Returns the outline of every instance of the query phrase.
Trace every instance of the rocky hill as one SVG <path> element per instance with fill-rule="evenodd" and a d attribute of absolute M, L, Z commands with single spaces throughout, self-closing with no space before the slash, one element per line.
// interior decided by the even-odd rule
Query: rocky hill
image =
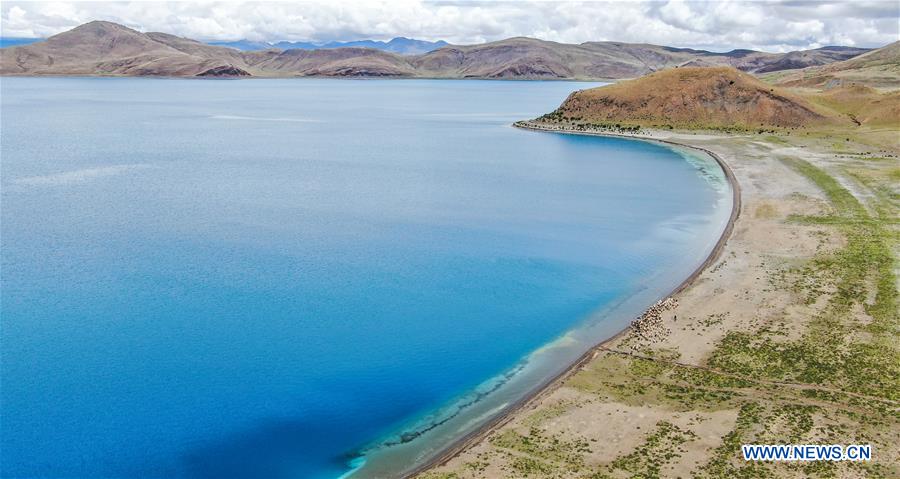
<path fill-rule="evenodd" d="M 633 127 L 727 129 L 793 128 L 832 123 L 835 119 L 799 95 L 769 85 L 748 74 L 729 67 L 683 67 L 657 72 L 638 79 L 572 93 L 557 110 L 539 119 L 542 123 L 576 127 L 601 128 L 611 127 L 627 129 Z"/>
<path fill-rule="evenodd" d="M 844 47 L 828 47 L 812 50 L 779 54 L 742 50 L 721 53 L 652 45 L 611 42 L 589 42 L 577 45 L 559 43 L 527 38 L 517 38 L 471 46 L 447 46 L 419 55 L 403 55 L 371 48 L 287 49 L 274 48 L 256 51 L 243 51 L 204 43 L 163 33 L 142 33 L 115 23 L 95 21 L 33 44 L 0 49 L 0 75 L 134 75 L 189 76 L 225 75 L 274 77 L 295 76 L 364 76 L 397 77 L 553 79 L 615 79 L 632 78 L 663 69 L 684 65 L 726 65 L 750 72 L 765 72 L 827 64 L 855 57 L 868 50 Z"/>

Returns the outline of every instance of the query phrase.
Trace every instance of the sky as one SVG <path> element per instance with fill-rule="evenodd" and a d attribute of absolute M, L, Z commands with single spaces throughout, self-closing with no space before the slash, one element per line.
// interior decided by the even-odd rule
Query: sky
<path fill-rule="evenodd" d="M 876 47 L 900 40 L 900 0 L 852 1 L 817 1 L 795 0 L 771 1 L 577 1 L 345 0 L 319 1 L 203 2 L 33 2 L 3 1 L 0 5 L 0 37 L 47 37 L 92 20 L 109 20 L 143 31 L 159 31 L 206 41 L 229 41 L 243 39 L 255 41 L 344 41 L 364 39 L 386 40 L 398 36 L 429 40 L 443 40 L 458 44 L 470 44 L 521 36 L 571 43 L 591 41 L 639 42 L 722 51 L 740 47 L 778 52 L 832 45 Z"/>

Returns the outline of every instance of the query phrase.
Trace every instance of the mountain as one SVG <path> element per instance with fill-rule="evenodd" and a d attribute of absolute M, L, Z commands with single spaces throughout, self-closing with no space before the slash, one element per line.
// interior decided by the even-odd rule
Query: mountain
<path fill-rule="evenodd" d="M 115 23 L 95 21 L 79 26 L 72 30 L 53 36 L 42 42 L 0 50 L 0 71 L 4 74 L 53 75 L 124 75 L 203 76 L 207 71 L 234 68 L 242 71 L 246 64 L 239 52 L 229 48 L 212 46 L 167 34 L 157 33 L 144 34 Z"/>
<path fill-rule="evenodd" d="M 215 41 L 207 42 L 209 45 L 226 47 L 244 51 L 263 50 L 273 48 L 273 45 L 267 42 L 258 42 L 246 40 L 240 40 L 236 41 Z"/>
<path fill-rule="evenodd" d="M 309 50 L 296 49 L 288 50 L 270 50 L 262 52 L 250 52 L 244 56 L 250 67 L 250 71 L 257 76 L 318 76 L 355 77 L 416 77 L 416 71 L 402 56 L 368 48 L 340 48 Z"/>
<path fill-rule="evenodd" d="M 601 43 L 587 43 L 579 45 L 565 44 L 520 37 L 505 40 L 470 46 L 450 46 L 427 53 L 412 60 L 416 68 L 423 76 L 458 78 L 510 78 L 543 79 L 613 79 L 634 77 L 658 69 L 674 66 L 690 59 L 690 54 L 670 54 L 662 51 L 662 46 Z"/>
<path fill-rule="evenodd" d="M 637 77 L 656 71 L 683 65 L 700 66 L 729 65 L 748 72 L 767 72 L 806 65 L 822 65 L 856 57 L 867 50 L 842 47 L 833 47 L 781 54 L 740 50 L 724 53 L 652 45 L 611 42 L 591 42 L 573 45 L 521 37 L 471 46 L 446 45 L 426 53 L 411 55 L 406 53 L 437 45 L 404 38 L 396 38 L 387 43 L 369 41 L 322 45 L 310 50 L 301 44 L 267 46 L 259 50 L 245 51 L 229 46 L 211 45 L 163 33 L 142 33 L 114 23 L 97 21 L 85 24 L 40 42 L 0 50 L 0 75 L 135 75 L 190 76 L 226 75 L 274 77 L 297 76 L 351 76 L 528 79 L 620 79 Z"/>
<path fill-rule="evenodd" d="M 780 85 L 799 87 L 830 88 L 841 85 L 857 84 L 886 89 L 900 88 L 900 41 L 885 46 L 842 61 L 771 76 L 770 79 Z"/>
<path fill-rule="evenodd" d="M 657 72 L 644 77 L 598 88 L 573 92 L 557 110 L 539 119 L 541 123 L 581 127 L 617 128 L 637 126 L 716 129 L 792 128 L 831 123 L 833 118 L 820 112 L 813 104 L 798 95 L 769 85 L 748 74 L 730 67 L 683 67 Z"/>
<path fill-rule="evenodd" d="M 212 45 L 224 46 L 244 51 L 263 50 L 272 48 L 285 50 L 296 49 L 312 50 L 317 49 L 352 48 L 370 48 L 394 53 L 402 55 L 416 55 L 428 52 L 449 45 L 444 41 L 432 42 L 401 37 L 397 37 L 387 42 L 368 40 L 345 42 L 314 43 L 310 42 L 290 42 L 284 41 L 275 43 L 255 42 L 244 40 L 228 42 L 208 42 Z"/>
<path fill-rule="evenodd" d="M 815 49 L 796 51 L 781 54 L 777 54 L 747 50 L 737 50 L 717 55 L 710 55 L 728 59 L 721 62 L 741 70 L 759 74 L 769 72 L 803 68 L 813 66 L 822 65 L 855 57 L 869 51 L 869 49 L 839 46 L 828 46 Z"/>
<path fill-rule="evenodd" d="M 440 40 L 434 42 L 412 39 L 404 37 L 396 37 L 385 44 L 385 50 L 403 55 L 412 55 L 426 53 L 449 45 L 446 41 Z"/>
<path fill-rule="evenodd" d="M 416 58 L 413 63 L 423 75 L 439 77 L 595 79 L 617 79 L 638 77 L 659 70 L 692 63 L 696 66 L 728 65 L 749 72 L 771 71 L 786 68 L 796 68 L 800 65 L 820 65 L 833 61 L 851 58 L 869 50 L 843 47 L 826 47 L 821 49 L 779 54 L 742 50 L 725 53 L 643 44 L 633 44 L 617 42 L 591 42 L 575 45 L 519 37 L 475 46 L 448 46 Z"/>

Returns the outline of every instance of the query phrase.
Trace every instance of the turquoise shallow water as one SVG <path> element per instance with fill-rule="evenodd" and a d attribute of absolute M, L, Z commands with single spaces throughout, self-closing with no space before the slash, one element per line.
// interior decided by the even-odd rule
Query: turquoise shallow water
<path fill-rule="evenodd" d="M 3 475 L 39 477 L 336 477 L 363 463 L 359 475 L 392 474 L 426 458 L 551 375 L 595 341 L 622 328 L 640 308 L 672 288 L 704 258 L 727 218 L 729 193 L 716 167 L 707 160 L 646 142 L 521 131 L 508 124 L 554 109 L 570 91 L 591 85 L 560 82 L 276 80 L 230 81 L 2 78 L 2 201 L 0 209 L 2 347 L 0 433 Z"/>

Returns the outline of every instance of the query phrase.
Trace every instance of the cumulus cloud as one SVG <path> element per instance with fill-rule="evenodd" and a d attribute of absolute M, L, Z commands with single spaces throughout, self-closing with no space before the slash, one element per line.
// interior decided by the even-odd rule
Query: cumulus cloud
<path fill-rule="evenodd" d="M 202 40 L 317 41 L 371 39 L 385 40 L 397 36 L 471 44 L 517 36 L 526 36 L 571 43 L 608 40 L 715 49 L 748 48 L 782 51 L 836 44 L 875 47 L 899 40 L 900 3 L 895 0 L 857 1 L 707 1 L 678 0 L 660 1 L 547 1 L 385 0 L 315 0 L 302 2 L 4 2 L 0 8 L 2 35 L 8 37 L 47 37 L 91 20 L 110 20 L 143 31 L 161 31 Z"/>

